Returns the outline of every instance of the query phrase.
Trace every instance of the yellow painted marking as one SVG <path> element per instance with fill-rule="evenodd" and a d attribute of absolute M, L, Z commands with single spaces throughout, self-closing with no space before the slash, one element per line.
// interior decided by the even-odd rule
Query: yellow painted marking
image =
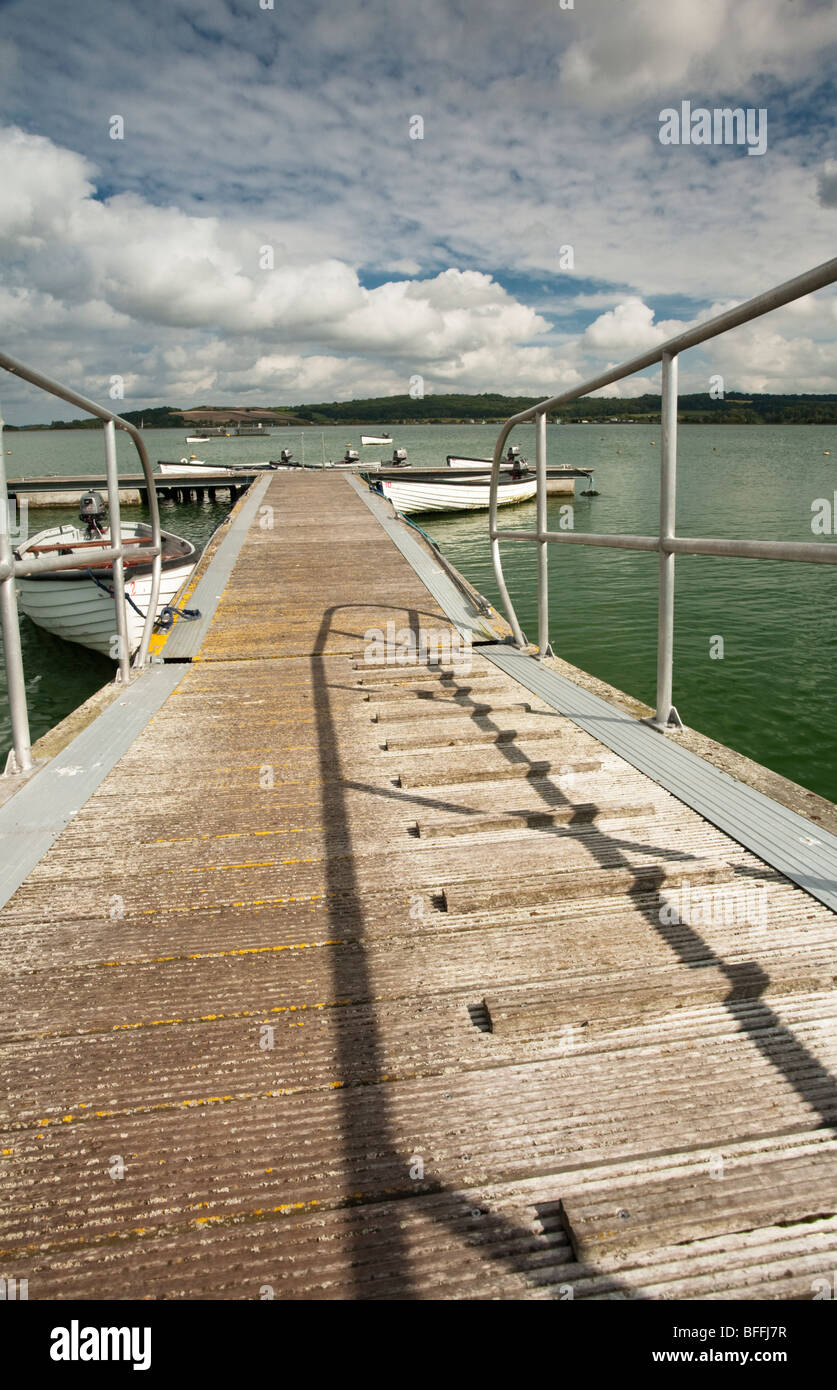
<path fill-rule="evenodd" d="M 221 949 L 214 951 L 174 954 L 154 957 L 144 957 L 139 960 L 111 961 L 100 963 L 100 968 L 141 964 L 169 963 L 181 960 L 198 960 L 222 958 L 288 951 L 299 951 L 345 944 L 345 939 L 329 939 L 322 941 L 306 942 L 264 946 Z"/>
<path fill-rule="evenodd" d="M 143 909 L 136 915 L 159 915 L 163 913 L 184 913 L 207 910 L 222 910 L 228 907 L 238 908 L 239 907 L 256 909 L 299 902 L 318 903 L 326 899 L 338 896 L 337 892 L 326 893 L 322 892 L 309 895 L 250 900 L 233 901 L 232 903 L 191 904 L 180 907 L 152 908 Z"/>
<path fill-rule="evenodd" d="M 188 871 L 194 873 L 216 871 L 223 871 L 256 867 L 276 867 L 282 865 L 320 863 L 327 857 L 323 855 L 307 857 L 290 857 L 257 861 L 245 861 L 227 864 L 221 864 L 199 865 L 191 867 Z M 331 856 L 334 859 L 344 859 L 353 857 L 347 853 Z M 184 871 L 181 867 L 166 869 L 170 873 L 180 873 Z"/>
<path fill-rule="evenodd" d="M 318 1010 L 347 1005 L 350 1001 L 346 998 L 309 1004 L 278 1006 L 273 1006 L 268 1009 L 252 1010 L 248 1009 L 200 1016 L 192 1018 L 173 1017 L 132 1022 L 112 1024 L 111 1031 L 123 1031 L 208 1021 L 224 1021 L 268 1014 L 279 1014 L 300 1011 Z M 71 1120 L 74 1116 L 66 1116 L 66 1120 Z"/>
<path fill-rule="evenodd" d="M 250 830 L 169 838 L 161 838 L 148 842 L 154 844 L 195 843 L 212 840 L 221 840 L 237 838 L 245 838 L 249 836 L 271 836 L 323 831 L 323 827 L 319 825 L 313 826 L 287 827 L 271 830 Z"/>

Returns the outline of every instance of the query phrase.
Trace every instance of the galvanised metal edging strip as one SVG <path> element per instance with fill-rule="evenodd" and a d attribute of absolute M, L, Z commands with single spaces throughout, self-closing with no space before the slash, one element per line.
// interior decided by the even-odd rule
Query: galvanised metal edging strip
<path fill-rule="evenodd" d="M 800 873 L 806 871 L 808 841 L 815 840 L 824 847 L 830 842 L 837 864 L 837 840 L 822 829 L 672 742 L 666 741 L 663 748 L 658 748 L 650 737 L 653 730 L 606 704 L 607 715 L 591 714 L 589 705 L 582 713 L 577 695 L 588 695 L 555 673 L 539 668 L 535 673 L 515 674 L 530 688 L 555 706 L 556 689 L 549 682 L 563 682 L 573 694 L 562 702 L 561 712 L 578 723 L 627 760 L 689 804 L 700 797 L 703 808 L 719 797 L 719 787 L 726 793 L 725 828 L 743 843 L 748 833 L 767 837 L 786 855 L 789 865 L 796 864 Z M 618 739 L 607 734 L 618 725 Z M 662 781 L 661 772 L 666 772 L 666 783 Z M 590 702 L 599 698 L 589 694 Z M 716 818 L 707 813 L 707 820 Z"/>
<path fill-rule="evenodd" d="M 389 503 L 366 484 L 351 476 L 347 476 L 347 480 L 371 511 L 451 622 L 463 636 L 484 642 L 497 640 L 497 634 L 483 622 L 441 565 L 436 565 L 427 551 L 410 533 L 408 526 L 391 512 Z"/>
<path fill-rule="evenodd" d="M 837 911 L 837 838 L 811 821 L 734 778 L 640 722 L 510 646 L 500 644 L 481 647 L 481 654 L 607 747 L 831 909 Z"/>
<path fill-rule="evenodd" d="M 196 656 L 202 644 L 257 510 L 274 475 L 270 471 L 253 484 L 238 513 L 229 524 L 229 529 L 188 601 L 188 606 L 199 609 L 202 617 L 191 621 L 178 620 L 160 653 L 163 661 L 188 661 Z"/>
<path fill-rule="evenodd" d="M 0 808 L 0 907 L 5 905 L 71 820 L 77 814 L 186 674 L 178 667 L 151 666 L 135 678 L 126 690 L 65 748 L 29 779 Z"/>

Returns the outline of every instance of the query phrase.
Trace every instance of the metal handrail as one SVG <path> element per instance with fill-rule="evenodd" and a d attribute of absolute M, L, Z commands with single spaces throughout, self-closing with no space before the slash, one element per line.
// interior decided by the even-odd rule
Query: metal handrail
<path fill-rule="evenodd" d="M 548 545 L 553 543 L 585 545 L 658 552 L 659 557 L 657 679 L 656 712 L 649 722 L 662 731 L 681 724 L 673 702 L 674 555 L 685 554 L 837 564 L 837 544 L 679 537 L 675 535 L 678 382 L 678 354 L 837 281 L 837 257 L 826 262 L 676 336 L 577 387 L 543 401 L 509 418 L 503 425 L 494 450 L 490 486 L 489 527 L 493 566 L 499 591 L 517 646 L 527 645 L 504 579 L 499 541 L 534 541 L 538 547 L 538 645 L 540 657 L 550 656 L 548 594 Z M 662 365 L 661 404 L 660 521 L 658 536 L 619 535 L 546 530 L 546 419 L 548 412 L 658 363 Z M 537 518 L 535 530 L 499 530 L 497 524 L 498 486 L 501 460 L 508 436 L 516 425 L 532 419 L 536 425 Z"/>
<path fill-rule="evenodd" d="M 0 351 L 0 367 L 22 379 L 104 421 L 105 455 L 111 545 L 88 549 L 84 558 L 92 565 L 106 563 L 112 566 L 119 654 L 118 680 L 128 684 L 132 667 L 128 647 L 118 471 L 115 436 L 117 427 L 130 435 L 137 449 L 145 478 L 151 518 L 151 542 L 143 552 L 152 559 L 151 588 L 141 641 L 133 662 L 133 670 L 142 670 L 147 661 L 150 641 L 156 619 L 162 568 L 162 544 L 158 502 L 152 469 L 140 430 L 116 413 Z M 0 614 L 13 744 L 6 772 L 24 773 L 33 766 L 15 584 L 18 577 L 70 568 L 78 564 L 77 557 L 30 556 L 17 561 L 12 550 L 8 526 L 9 508 L 2 421 L 0 417 Z"/>

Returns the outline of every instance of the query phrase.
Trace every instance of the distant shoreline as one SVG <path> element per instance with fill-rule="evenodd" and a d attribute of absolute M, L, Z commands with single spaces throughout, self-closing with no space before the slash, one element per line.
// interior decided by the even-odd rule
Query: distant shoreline
<path fill-rule="evenodd" d="M 791 427 L 800 426 L 815 426 L 824 427 L 837 425 L 837 411 L 834 419 L 730 419 L 726 418 L 694 419 L 687 414 L 678 414 L 678 425 Z M 282 432 L 315 432 L 327 429 L 360 429 L 367 428 L 379 422 L 370 420 L 341 420 L 333 421 L 281 423 L 272 424 L 263 437 Z M 388 428 L 421 427 L 500 428 L 508 417 L 481 421 L 454 419 L 415 419 L 386 422 Z M 93 420 L 51 425 L 18 425 L 4 424 L 4 433 L 74 433 L 87 429 L 99 430 L 104 428 L 102 421 Z M 601 427 L 628 426 L 659 426 L 660 417 L 647 416 L 641 418 L 619 419 L 548 419 L 549 426 L 570 425 Z M 180 431 L 182 425 L 142 425 L 142 433 Z M 258 435 L 229 436 L 229 438 L 255 439 Z M 217 435 L 209 438 L 225 438 Z"/>
<path fill-rule="evenodd" d="M 283 406 L 200 406 L 187 409 L 167 405 L 119 412 L 128 423 L 146 429 L 183 430 L 185 435 L 198 435 L 205 431 L 260 427 L 266 432 L 336 427 L 373 429 L 376 433 L 410 425 L 500 426 L 510 417 L 537 407 L 543 398 L 486 393 L 482 395 L 428 393 L 415 398 L 405 395 Z M 685 424 L 837 424 L 837 393 L 752 393 L 729 391 L 719 398 L 707 392 L 691 393 L 683 391 L 678 398 L 678 422 Z M 576 399 L 548 412 L 548 422 L 571 424 L 660 424 L 661 395 L 649 392 L 630 398 L 593 396 Z M 10 431 L 54 430 L 104 428 L 98 419 L 80 419 L 5 426 Z M 256 428 L 245 437 L 258 437 Z"/>

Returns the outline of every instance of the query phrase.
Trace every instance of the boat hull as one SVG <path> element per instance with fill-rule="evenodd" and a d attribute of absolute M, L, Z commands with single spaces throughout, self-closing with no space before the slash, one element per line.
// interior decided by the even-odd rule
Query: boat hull
<path fill-rule="evenodd" d="M 179 463 L 158 461 L 158 468 L 161 476 L 230 477 L 240 475 L 247 475 L 258 472 L 273 471 L 280 466 L 270 461 L 261 461 L 246 465 L 225 466 L 194 462 Z"/>
<path fill-rule="evenodd" d="M 361 435 L 361 442 L 362 446 L 386 445 L 392 443 L 392 438 L 389 436 L 371 436 Z"/>
<path fill-rule="evenodd" d="M 410 513 L 464 511 L 487 509 L 490 504 L 490 484 L 487 479 L 458 484 L 455 480 L 447 482 L 382 479 L 378 486 L 383 495 L 399 511 Z M 498 505 L 508 505 L 529 500 L 536 494 L 536 478 L 528 478 L 518 481 L 501 481 L 498 487 Z"/>
<path fill-rule="evenodd" d="M 546 492 L 548 496 L 557 495 L 573 495 L 575 491 L 575 475 L 562 473 L 560 469 L 546 468 Z M 447 466 L 454 470 L 486 471 L 490 473 L 493 461 L 453 456 L 447 456 Z M 501 477 L 511 472 L 513 465 L 505 460 L 500 466 Z"/>
<path fill-rule="evenodd" d="M 197 464 L 178 464 L 161 462 L 158 466 L 161 476 L 184 475 L 226 477 L 230 475 L 233 470 L 219 465 Z"/>
<path fill-rule="evenodd" d="M 20 611 L 38 626 L 54 635 L 115 659 L 117 626 L 115 598 L 107 590 L 113 587 L 112 569 L 107 565 L 98 571 L 99 584 L 85 572 L 84 550 L 78 550 L 79 566 L 70 570 L 45 571 L 33 576 L 20 576 L 16 582 Z M 125 605 L 129 648 L 132 654 L 140 644 L 151 595 L 152 577 L 152 559 L 140 559 L 140 550 L 130 543 L 150 537 L 151 528 L 145 523 L 124 523 L 121 536 L 126 545 L 125 593 L 132 602 Z M 163 559 L 156 615 L 173 600 L 194 569 L 198 556 L 192 543 L 163 531 Z M 40 532 L 20 547 L 17 553 L 21 558 L 90 540 L 84 528 L 65 525 Z M 103 547 L 110 542 L 106 532 L 99 540 Z"/>
<path fill-rule="evenodd" d="M 60 580 L 58 571 L 55 578 L 47 581 L 22 578 L 17 581 L 20 609 L 33 623 L 54 635 L 115 659 L 117 655 L 115 640 L 116 628 L 115 600 L 90 580 Z M 165 605 L 170 604 L 194 567 L 191 562 L 162 572 L 157 617 Z M 151 575 L 125 581 L 125 591 L 144 615 L 147 611 L 151 589 Z M 144 619 L 126 603 L 129 648 L 133 654 L 142 639 Z"/>

